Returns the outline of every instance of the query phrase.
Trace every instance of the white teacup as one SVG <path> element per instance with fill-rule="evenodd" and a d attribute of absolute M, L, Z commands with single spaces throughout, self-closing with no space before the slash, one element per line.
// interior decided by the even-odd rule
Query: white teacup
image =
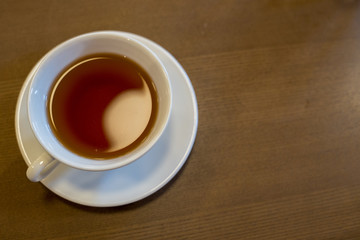
<path fill-rule="evenodd" d="M 28 115 L 32 129 L 37 139 L 46 151 L 35 161 L 30 165 L 27 171 L 27 177 L 32 181 L 40 181 L 50 173 L 55 165 L 60 162 L 74 168 L 90 171 L 103 171 L 118 168 L 126 165 L 138 159 L 149 150 L 158 140 L 163 133 L 169 120 L 172 102 L 171 87 L 169 79 L 165 68 L 157 56 L 148 48 L 140 42 L 115 31 L 101 31 L 81 35 L 66 41 L 57 46 L 45 55 L 36 71 L 30 84 L 30 88 L 28 100 Z M 98 160 L 81 156 L 67 149 L 56 137 L 51 129 L 47 112 L 47 102 L 52 86 L 57 79 L 57 77 L 69 64 L 82 57 L 97 53 L 109 53 L 126 56 L 139 64 L 150 76 L 154 83 L 157 90 L 158 102 L 158 111 L 155 123 L 146 139 L 137 147 L 124 155 L 104 160 Z"/>

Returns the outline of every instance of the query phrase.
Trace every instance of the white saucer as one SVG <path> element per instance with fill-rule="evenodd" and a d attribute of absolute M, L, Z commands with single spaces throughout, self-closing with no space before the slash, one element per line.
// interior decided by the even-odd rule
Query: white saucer
<path fill-rule="evenodd" d="M 52 173 L 40 182 L 59 196 L 76 203 L 89 206 L 105 207 L 125 205 L 147 197 L 161 188 L 173 178 L 185 163 L 194 143 L 196 135 L 198 122 L 198 113 L 196 97 L 191 83 L 186 73 L 176 59 L 158 44 L 137 35 L 124 33 L 128 37 L 136 38 L 153 50 L 164 63 L 170 78 L 173 92 L 173 106 L 169 124 L 164 134 L 153 148 L 140 159 L 124 167 L 110 171 L 96 172 L 85 171 L 72 168 L 60 163 Z M 28 86 L 38 65 L 36 65 L 27 78 L 21 90 L 17 104 L 15 120 L 17 141 L 23 157 L 28 165 L 38 157 L 44 150 L 35 137 L 31 129 L 27 115 L 27 108 L 26 101 L 28 94 Z"/>

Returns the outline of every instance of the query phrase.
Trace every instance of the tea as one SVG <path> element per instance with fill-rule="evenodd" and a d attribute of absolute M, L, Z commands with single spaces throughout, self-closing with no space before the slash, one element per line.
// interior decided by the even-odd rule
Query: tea
<path fill-rule="evenodd" d="M 79 59 L 73 63 L 60 74 L 52 87 L 47 104 L 49 121 L 53 132 L 60 142 L 71 151 L 79 155 L 96 159 L 105 159 L 123 155 L 136 148 L 149 134 L 155 122 L 158 109 L 158 100 L 155 85 L 150 77 L 142 67 L 127 57 L 111 54 L 96 54 Z"/>

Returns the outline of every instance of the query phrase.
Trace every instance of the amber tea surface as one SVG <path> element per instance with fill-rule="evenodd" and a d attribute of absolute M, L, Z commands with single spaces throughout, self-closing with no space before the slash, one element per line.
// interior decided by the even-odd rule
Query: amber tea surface
<path fill-rule="evenodd" d="M 119 156 L 127 153 L 137 147 L 148 135 L 155 122 L 158 109 L 156 89 L 148 73 L 138 64 L 125 56 L 109 54 L 97 54 L 78 59 L 60 74 L 52 87 L 48 102 L 48 115 L 51 127 L 58 139 L 66 148 L 79 155 L 100 160 Z"/>

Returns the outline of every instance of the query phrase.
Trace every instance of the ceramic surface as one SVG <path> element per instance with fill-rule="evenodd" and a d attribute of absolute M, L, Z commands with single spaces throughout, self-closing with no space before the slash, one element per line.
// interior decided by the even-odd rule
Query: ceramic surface
<path fill-rule="evenodd" d="M 198 121 L 198 114 L 196 98 L 192 85 L 186 73 L 174 57 L 159 45 L 145 38 L 132 34 L 123 34 L 136 38 L 155 52 L 164 64 L 172 85 L 173 107 L 168 125 L 164 133 L 152 149 L 139 159 L 129 165 L 113 170 L 94 172 L 76 169 L 60 163 L 50 175 L 41 181 L 47 188 L 65 199 L 83 205 L 101 207 L 118 206 L 134 202 L 147 197 L 161 188 L 174 177 L 185 163 L 192 148 L 196 136 Z M 17 138 L 20 149 L 27 166 L 45 151 L 37 141 L 31 129 L 27 115 L 27 108 L 26 101 L 28 94 L 29 83 L 37 66 L 36 65 L 23 85 L 18 101 L 15 120 Z"/>

